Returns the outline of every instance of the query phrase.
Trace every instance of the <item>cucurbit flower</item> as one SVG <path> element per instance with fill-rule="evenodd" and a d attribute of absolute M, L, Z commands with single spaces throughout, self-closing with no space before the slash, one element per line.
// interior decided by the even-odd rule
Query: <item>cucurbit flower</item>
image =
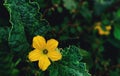
<path fill-rule="evenodd" d="M 105 25 L 105 29 L 106 30 L 102 29 L 101 24 L 101 22 L 97 22 L 95 27 L 94 28 L 94 29 L 99 31 L 97 32 L 101 35 L 109 35 L 110 34 L 111 26 L 110 25 L 106 26 Z"/>
<path fill-rule="evenodd" d="M 31 62 L 36 61 L 38 61 L 38 65 L 41 70 L 44 71 L 49 67 L 51 63 L 50 60 L 53 61 L 57 61 L 61 59 L 62 57 L 62 56 L 57 47 L 58 45 L 58 41 L 54 39 L 51 39 L 46 42 L 45 38 L 41 36 L 35 36 L 33 39 L 33 44 L 32 45 L 34 49 L 33 51 L 29 52 L 28 57 Z"/>

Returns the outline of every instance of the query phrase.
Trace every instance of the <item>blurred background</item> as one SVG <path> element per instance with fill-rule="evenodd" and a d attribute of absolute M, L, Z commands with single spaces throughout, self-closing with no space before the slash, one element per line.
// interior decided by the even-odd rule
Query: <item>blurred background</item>
<path fill-rule="evenodd" d="M 40 8 L 39 12 L 41 12 L 42 16 L 42 18 L 47 20 L 52 28 L 50 30 L 48 34 L 49 34 L 49 37 L 53 37 L 57 39 L 60 43 L 59 47 L 63 48 L 68 46 L 71 45 L 76 45 L 76 46 L 81 48 L 87 51 L 83 51 L 82 53 L 83 57 L 83 60 L 86 64 L 88 69 L 92 76 L 120 76 L 120 0 L 34 0 L 38 2 L 40 6 Z M 3 49 L 6 50 L 1 52 L 8 56 L 9 52 L 8 50 L 7 45 L 8 45 L 6 41 L 5 35 L 8 35 L 8 33 L 2 33 L 6 30 L 10 30 L 6 27 L 11 27 L 11 25 L 9 22 L 10 16 L 7 10 L 3 5 L 4 0 L 0 0 L 0 27 L 4 27 L 4 30 L 0 28 L 0 51 L 1 51 L 3 47 L 7 49 Z M 6 63 L 14 63 L 10 61 L 9 62 L 11 55 L 9 58 L 5 60 L 7 61 L 3 61 L 4 65 Z M 22 63 L 17 66 L 19 69 L 22 64 Z M 0 61 L 1 60 L 5 58 L 1 56 Z M 4 68 L 5 70 L 10 67 L 8 64 L 9 67 Z M 3 42 L 6 46 L 3 46 L 2 47 Z M 14 71 L 17 72 L 16 68 Z M 4 70 L 0 71 L 0 72 L 4 71 Z"/>

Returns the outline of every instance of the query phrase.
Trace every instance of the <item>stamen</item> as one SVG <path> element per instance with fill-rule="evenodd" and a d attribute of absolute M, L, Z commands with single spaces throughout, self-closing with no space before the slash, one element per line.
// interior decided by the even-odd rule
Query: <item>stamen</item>
<path fill-rule="evenodd" d="M 48 52 L 47 48 L 46 50 L 45 48 L 43 51 L 43 54 L 47 54 Z"/>

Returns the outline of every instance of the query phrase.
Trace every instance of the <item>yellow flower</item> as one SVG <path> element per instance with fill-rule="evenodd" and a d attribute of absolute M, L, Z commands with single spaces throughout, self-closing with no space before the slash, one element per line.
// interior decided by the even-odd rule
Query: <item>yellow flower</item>
<path fill-rule="evenodd" d="M 110 25 L 108 25 L 107 27 L 106 25 L 106 30 L 111 30 L 112 29 Z"/>
<path fill-rule="evenodd" d="M 95 28 L 94 29 L 99 31 L 97 32 L 101 35 L 109 35 L 110 34 L 111 26 L 110 25 L 106 26 L 105 27 L 106 30 L 103 30 L 101 26 L 101 23 L 99 22 L 97 22 Z"/>
<path fill-rule="evenodd" d="M 101 29 L 101 22 L 97 22 L 95 25 L 96 25 L 94 29 L 96 30 L 97 29 Z"/>
<path fill-rule="evenodd" d="M 105 31 L 101 29 L 101 30 L 98 31 L 100 35 L 109 35 L 110 33 L 110 31 Z"/>
<path fill-rule="evenodd" d="M 30 61 L 38 61 L 38 65 L 41 70 L 44 71 L 48 68 L 51 63 L 50 60 L 53 61 L 57 61 L 61 59 L 62 57 L 61 53 L 59 51 L 58 49 L 57 51 L 58 41 L 54 39 L 51 39 L 46 42 L 45 38 L 41 36 L 35 36 L 33 39 L 33 45 L 32 43 L 33 48 L 36 48 L 34 50 L 29 53 L 28 57 Z"/>

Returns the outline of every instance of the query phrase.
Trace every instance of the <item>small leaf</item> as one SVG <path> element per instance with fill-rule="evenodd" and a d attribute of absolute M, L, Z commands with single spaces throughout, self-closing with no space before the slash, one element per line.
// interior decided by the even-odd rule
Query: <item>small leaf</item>
<path fill-rule="evenodd" d="M 92 14 L 89 8 L 88 7 L 88 3 L 86 2 L 83 6 L 82 5 L 80 9 L 80 13 L 89 23 L 92 17 Z"/>
<path fill-rule="evenodd" d="M 62 7 L 57 7 L 58 12 L 61 13 L 62 13 L 63 9 Z"/>
<path fill-rule="evenodd" d="M 120 8 L 116 13 L 116 17 L 120 18 Z"/>
<path fill-rule="evenodd" d="M 114 28 L 114 37 L 119 40 L 120 40 L 120 26 L 119 25 L 115 25 Z"/>
<path fill-rule="evenodd" d="M 60 4 L 61 0 L 52 0 L 52 3 L 55 4 Z"/>
<path fill-rule="evenodd" d="M 64 7 L 69 10 L 76 9 L 77 8 L 77 4 L 76 3 L 74 0 L 63 0 L 64 4 Z"/>

